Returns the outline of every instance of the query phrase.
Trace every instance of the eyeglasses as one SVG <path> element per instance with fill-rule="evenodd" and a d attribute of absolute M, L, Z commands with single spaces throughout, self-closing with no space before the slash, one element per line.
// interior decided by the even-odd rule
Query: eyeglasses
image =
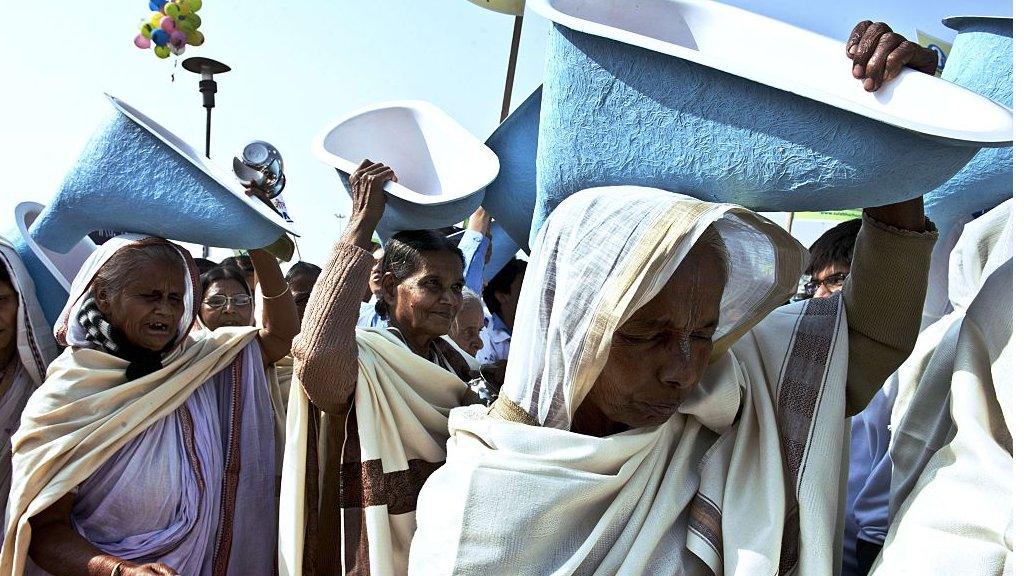
<path fill-rule="evenodd" d="M 212 308 L 225 308 L 230 301 L 233 306 L 238 307 L 247 306 L 252 303 L 252 297 L 246 294 L 237 294 L 230 297 L 222 295 L 214 295 L 204 300 L 204 304 Z"/>
<path fill-rule="evenodd" d="M 817 291 L 819 287 L 823 285 L 830 290 L 834 291 L 842 288 L 849 273 L 843 272 L 837 272 L 826 277 L 820 280 L 811 280 L 803 285 L 803 296 L 807 298 L 813 297 Z"/>

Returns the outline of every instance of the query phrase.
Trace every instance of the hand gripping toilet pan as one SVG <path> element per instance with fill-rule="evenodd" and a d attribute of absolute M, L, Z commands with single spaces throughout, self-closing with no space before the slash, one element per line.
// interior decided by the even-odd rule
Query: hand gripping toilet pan
<path fill-rule="evenodd" d="M 851 66 L 841 42 L 731 6 L 707 0 L 605 0 L 528 0 L 527 7 L 554 23 L 549 36 L 539 128 L 537 160 L 538 197 L 532 226 L 534 234 L 559 201 L 581 189 L 620 184 L 650 186 L 693 195 L 705 200 L 738 203 L 755 210 L 786 211 L 840 209 L 884 204 L 924 195 L 955 175 L 981 147 L 1008 146 L 1012 140 L 1012 113 L 1008 108 L 945 80 L 908 69 L 872 94 L 850 72 Z"/>
<path fill-rule="evenodd" d="M 315 156 L 336 169 L 346 190 L 351 194 L 348 179 L 364 159 L 385 163 L 394 169 L 400 182 L 388 182 L 384 188 L 388 195 L 385 213 L 377 228 L 378 235 L 385 241 L 397 231 L 441 228 L 462 221 L 481 205 L 485 188 L 498 174 L 499 160 L 487 147 L 438 107 L 423 101 L 398 101 L 380 104 L 358 110 L 333 123 L 314 139 L 312 149 Z"/>

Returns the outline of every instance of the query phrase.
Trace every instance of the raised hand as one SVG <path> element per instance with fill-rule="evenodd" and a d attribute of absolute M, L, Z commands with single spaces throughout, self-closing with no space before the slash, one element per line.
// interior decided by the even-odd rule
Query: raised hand
<path fill-rule="evenodd" d="M 352 200 L 352 210 L 346 234 L 350 242 L 365 249 L 369 249 L 373 231 L 382 218 L 386 203 L 386 194 L 383 189 L 386 182 L 391 181 L 398 182 L 398 178 L 392 169 L 383 163 L 376 163 L 366 159 L 360 165 L 349 177 Z"/>
<path fill-rule="evenodd" d="M 847 56 L 853 61 L 853 76 L 863 81 L 864 89 L 870 92 L 876 91 L 886 82 L 893 80 L 905 66 L 933 75 L 938 67 L 938 54 L 909 40 L 896 33 L 885 23 L 865 20 L 855 26 L 846 45 Z"/>

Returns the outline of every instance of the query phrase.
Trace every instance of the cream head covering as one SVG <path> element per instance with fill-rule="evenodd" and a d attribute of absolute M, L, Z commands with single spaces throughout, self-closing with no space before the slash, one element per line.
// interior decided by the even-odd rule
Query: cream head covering
<path fill-rule="evenodd" d="M 622 186 L 589 189 L 570 196 L 553 212 L 541 230 L 524 279 L 518 309 L 525 312 L 517 317 L 503 393 L 544 426 L 568 429 L 576 409 L 588 393 L 606 363 L 613 332 L 659 292 L 703 233 L 712 225 L 721 236 L 728 251 L 729 272 L 721 304 L 721 318 L 715 337 L 714 359 L 776 307 L 784 303 L 794 289 L 806 262 L 806 251 L 794 238 L 769 220 L 740 206 L 705 202 L 686 196 L 646 187 Z"/>
<path fill-rule="evenodd" d="M 80 347 L 92 347 L 84 329 L 77 320 L 79 311 L 87 298 L 93 281 L 98 271 L 121 249 L 135 244 L 165 243 L 171 246 L 180 254 L 185 272 L 184 306 L 186 311 L 179 322 L 176 345 L 180 345 L 187 336 L 198 313 L 201 296 L 197 269 L 191 255 L 180 246 L 161 238 L 139 234 L 122 234 L 106 242 L 92 253 L 72 282 L 68 303 L 62 311 L 54 328 L 54 334 L 60 345 Z"/>
<path fill-rule="evenodd" d="M 36 296 L 34 283 L 12 244 L 4 238 L 0 236 L 0 263 L 9 273 L 14 288 L 18 295 L 19 303 L 17 322 L 17 352 L 22 365 L 33 382 L 34 387 L 40 385 L 45 377 L 47 365 L 59 354 L 56 343 L 49 334 L 50 330 Z"/>

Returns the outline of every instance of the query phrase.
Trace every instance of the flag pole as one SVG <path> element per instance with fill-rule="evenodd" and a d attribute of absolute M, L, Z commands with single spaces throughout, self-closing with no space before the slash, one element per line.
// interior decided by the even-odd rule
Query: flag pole
<path fill-rule="evenodd" d="M 517 62 L 523 19 L 523 15 L 516 15 L 515 19 L 512 37 L 502 105 L 500 117 L 500 121 L 504 121 L 508 116 L 510 109 L 512 92 Z"/>

